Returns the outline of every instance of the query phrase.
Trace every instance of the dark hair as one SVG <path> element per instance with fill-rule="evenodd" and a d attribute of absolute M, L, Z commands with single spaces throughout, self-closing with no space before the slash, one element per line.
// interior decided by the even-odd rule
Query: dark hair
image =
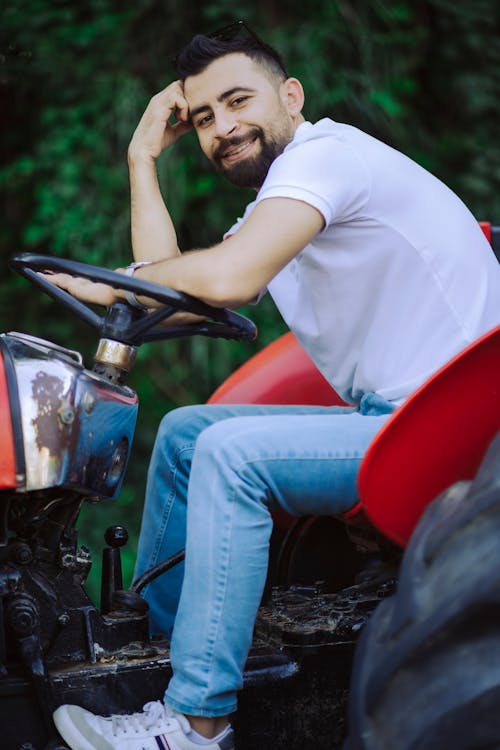
<path fill-rule="evenodd" d="M 184 81 L 187 77 L 201 73 L 214 61 L 226 55 L 234 53 L 242 53 L 263 67 L 271 74 L 285 80 L 288 76 L 287 70 L 279 54 L 270 46 L 250 36 L 238 37 L 227 40 L 216 39 L 204 35 L 198 34 L 183 48 L 177 57 L 175 62 L 179 79 Z"/>

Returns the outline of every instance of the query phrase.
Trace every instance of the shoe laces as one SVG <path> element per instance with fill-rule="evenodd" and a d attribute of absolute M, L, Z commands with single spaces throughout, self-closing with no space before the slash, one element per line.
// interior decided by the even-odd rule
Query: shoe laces
<path fill-rule="evenodd" d="M 113 715 L 109 717 L 112 724 L 112 735 L 117 736 L 131 732 L 137 733 L 151 730 L 155 726 L 162 730 L 173 725 L 172 716 L 167 715 L 164 704 L 159 701 L 152 701 L 144 705 L 142 712 L 124 715 Z"/>

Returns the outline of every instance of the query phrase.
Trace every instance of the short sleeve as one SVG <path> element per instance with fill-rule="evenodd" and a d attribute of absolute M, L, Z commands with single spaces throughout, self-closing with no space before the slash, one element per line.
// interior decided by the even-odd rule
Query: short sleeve
<path fill-rule="evenodd" d="M 322 215 L 327 225 L 351 218 L 359 211 L 368 199 L 370 192 L 369 174 L 366 166 L 353 148 L 332 135 L 325 135 L 304 140 L 294 140 L 272 164 L 265 181 L 257 197 L 257 201 L 275 197 L 285 197 L 302 201 L 316 208 Z"/>
<path fill-rule="evenodd" d="M 255 200 L 248 204 L 242 217 L 239 217 L 229 229 L 224 233 L 223 238 L 224 240 L 227 239 L 238 231 L 238 230 L 244 223 L 253 210 L 256 204 Z"/>

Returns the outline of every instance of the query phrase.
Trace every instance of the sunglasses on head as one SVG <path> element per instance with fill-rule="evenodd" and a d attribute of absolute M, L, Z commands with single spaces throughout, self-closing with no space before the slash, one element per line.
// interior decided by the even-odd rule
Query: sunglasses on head
<path fill-rule="evenodd" d="M 237 20 L 215 31 L 204 35 L 208 38 L 215 41 L 228 42 L 232 41 L 241 34 L 245 34 L 270 57 L 277 63 L 286 78 L 288 78 L 288 72 L 281 58 L 275 50 L 259 38 L 259 37 L 248 25 L 244 20 Z M 178 55 L 173 62 L 177 63 Z"/>

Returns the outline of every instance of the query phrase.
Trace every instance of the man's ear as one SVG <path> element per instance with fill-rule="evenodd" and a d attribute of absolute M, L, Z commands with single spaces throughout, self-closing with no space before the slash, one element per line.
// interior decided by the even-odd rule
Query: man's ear
<path fill-rule="evenodd" d="M 293 117 L 295 117 L 301 113 L 304 103 L 304 93 L 302 85 L 298 79 L 294 78 L 289 78 L 281 85 L 281 94 L 283 102 L 289 113 Z"/>

